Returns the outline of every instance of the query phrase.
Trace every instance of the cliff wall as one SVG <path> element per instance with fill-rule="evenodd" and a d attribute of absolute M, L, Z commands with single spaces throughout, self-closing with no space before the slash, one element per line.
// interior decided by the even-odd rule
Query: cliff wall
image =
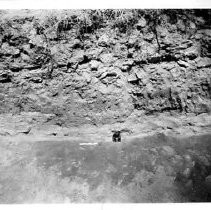
<path fill-rule="evenodd" d="M 51 115 L 48 121 L 61 126 L 76 126 L 86 124 L 106 124 L 123 121 L 133 114 L 135 117 L 141 115 L 153 115 L 157 113 L 183 114 L 190 113 L 197 115 L 203 113 L 211 113 L 211 43 L 210 10 L 93 10 L 59 11 L 31 10 L 9 11 L 3 10 L 0 15 L 0 106 L 0 114 L 8 113 L 17 114 L 24 112 L 37 112 Z"/>

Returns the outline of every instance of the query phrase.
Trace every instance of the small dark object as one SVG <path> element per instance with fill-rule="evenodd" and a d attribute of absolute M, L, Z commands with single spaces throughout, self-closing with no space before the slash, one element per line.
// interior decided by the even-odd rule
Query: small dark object
<path fill-rule="evenodd" d="M 31 128 L 26 129 L 28 130 L 21 132 L 25 134 L 29 134 L 31 130 Z"/>
<path fill-rule="evenodd" d="M 112 138 L 113 142 L 121 142 L 121 132 L 119 131 L 114 131 L 113 137 Z"/>
<path fill-rule="evenodd" d="M 130 133 L 128 134 L 134 133 L 129 129 L 125 128 L 117 131 L 116 130 L 112 130 L 113 134 L 112 138 L 113 142 L 121 142 L 121 133 L 125 132 L 123 133 Z"/>

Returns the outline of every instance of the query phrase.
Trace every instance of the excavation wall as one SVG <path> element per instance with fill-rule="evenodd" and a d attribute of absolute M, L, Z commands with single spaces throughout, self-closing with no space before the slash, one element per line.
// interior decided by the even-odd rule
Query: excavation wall
<path fill-rule="evenodd" d="M 162 112 L 179 113 L 192 113 L 196 114 L 209 113 L 211 109 L 211 44 L 210 11 L 206 10 L 175 10 L 123 11 L 119 10 L 115 11 L 30 11 L 1 11 L 0 47 L 0 113 L 37 112 L 54 115 L 49 121 L 55 122 L 59 125 L 74 126 L 85 124 L 105 124 L 118 121 L 123 121 L 135 111 L 144 115 L 151 115 Z"/>

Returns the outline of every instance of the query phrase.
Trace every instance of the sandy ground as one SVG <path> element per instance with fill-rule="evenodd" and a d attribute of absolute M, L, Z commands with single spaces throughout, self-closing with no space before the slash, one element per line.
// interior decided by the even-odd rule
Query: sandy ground
<path fill-rule="evenodd" d="M 106 142 L 98 142 L 94 144 L 81 144 L 85 140 L 77 141 L 53 141 L 50 137 L 48 141 L 16 141 L 0 140 L 0 203 L 33 203 L 96 202 L 166 202 L 209 201 L 207 191 L 204 191 L 204 182 L 206 174 L 197 176 L 198 183 L 195 183 L 192 177 L 185 180 L 185 174 L 182 178 L 178 175 L 187 173 L 189 169 L 193 168 L 194 163 L 199 162 L 202 169 L 207 167 L 207 173 L 211 173 L 210 167 L 211 159 L 211 135 L 194 136 L 186 138 L 167 137 L 161 134 L 143 138 L 133 138 L 120 143 Z"/>

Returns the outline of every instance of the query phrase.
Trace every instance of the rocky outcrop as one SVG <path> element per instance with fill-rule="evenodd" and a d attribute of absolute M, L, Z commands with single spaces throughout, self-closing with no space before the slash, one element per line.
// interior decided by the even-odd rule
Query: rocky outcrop
<path fill-rule="evenodd" d="M 210 47 L 211 31 L 203 16 L 195 11 L 185 14 L 181 11 L 176 13 L 176 20 L 165 10 L 157 14 L 160 21 L 155 24 L 152 20 L 153 11 L 137 12 L 139 17 L 131 19 L 131 27 L 125 28 L 118 21 L 113 24 L 113 20 L 101 21 L 101 16 L 94 18 L 95 12 L 85 28 L 81 21 L 81 10 L 75 15 L 66 16 L 60 19 L 49 13 L 41 17 L 33 12 L 20 16 L 1 14 L 0 57 L 0 113 L 40 112 L 46 114 L 53 114 L 51 121 L 61 126 L 75 126 L 85 124 L 105 124 L 124 120 L 137 110 L 148 115 L 159 112 L 184 113 L 210 113 L 211 109 L 211 56 Z M 210 13 L 206 9 L 205 13 Z M 92 14 L 87 11 L 87 15 Z"/>

